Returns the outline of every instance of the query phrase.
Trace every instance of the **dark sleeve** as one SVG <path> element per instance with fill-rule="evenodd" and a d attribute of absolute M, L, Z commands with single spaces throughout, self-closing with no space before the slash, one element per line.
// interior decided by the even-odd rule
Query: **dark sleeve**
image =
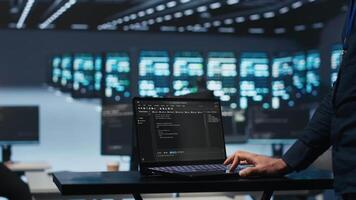
<path fill-rule="evenodd" d="M 0 164 L 0 195 L 1 197 L 5 197 L 11 200 L 28 200 L 32 199 L 30 191 L 28 185 L 22 181 L 20 177 L 16 174 L 8 169 L 6 166 L 1 163 Z"/>
<path fill-rule="evenodd" d="M 333 115 L 332 98 L 332 91 L 324 99 L 317 109 L 311 120 L 307 126 L 304 132 L 301 136 L 284 155 L 282 158 L 291 169 L 291 171 L 298 171 L 302 170 L 306 168 L 311 164 L 324 152 L 331 146 L 330 139 L 330 134 L 331 120 Z"/>

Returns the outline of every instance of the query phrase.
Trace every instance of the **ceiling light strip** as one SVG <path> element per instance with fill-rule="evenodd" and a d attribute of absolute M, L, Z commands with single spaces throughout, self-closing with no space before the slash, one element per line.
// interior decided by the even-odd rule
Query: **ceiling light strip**
<path fill-rule="evenodd" d="M 46 28 L 51 24 L 63 14 L 67 11 L 74 5 L 77 3 L 77 0 L 70 0 L 67 2 L 59 9 L 46 20 L 42 23 L 39 26 L 40 29 L 44 29 Z"/>
<path fill-rule="evenodd" d="M 243 23 L 247 21 L 246 19 L 248 19 L 251 21 L 255 21 L 263 19 L 264 18 L 267 19 L 276 17 L 275 9 L 268 11 L 261 12 L 263 17 L 262 19 L 261 15 L 257 13 L 243 16 L 236 16 L 235 19 L 235 23 Z M 277 9 L 281 15 L 284 14 L 288 13 L 291 9 L 296 9 L 301 8 L 304 4 L 305 6 L 305 2 L 311 3 L 317 1 L 315 0 L 304 0 L 304 2 L 300 0 L 289 4 L 289 6 L 286 5 Z M 229 17 L 216 19 L 211 19 L 214 20 L 222 20 L 224 21 L 234 17 L 230 16 Z M 233 2 L 239 3 L 239 1 L 235 1 L 231 0 L 230 3 Z"/>
<path fill-rule="evenodd" d="M 25 24 L 26 19 L 28 16 L 35 2 L 35 0 L 28 0 L 19 19 L 16 25 L 16 28 L 19 29 L 20 29 L 24 27 L 24 22 Z"/>

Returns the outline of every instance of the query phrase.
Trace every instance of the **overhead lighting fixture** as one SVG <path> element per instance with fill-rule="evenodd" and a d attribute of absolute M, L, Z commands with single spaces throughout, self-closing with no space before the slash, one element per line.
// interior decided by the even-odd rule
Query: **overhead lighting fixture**
<path fill-rule="evenodd" d="M 165 8 L 165 5 L 161 4 L 157 6 L 156 9 L 157 11 L 161 11 L 165 10 L 166 6 Z"/>
<path fill-rule="evenodd" d="M 172 16 L 168 14 L 169 15 L 165 15 L 164 18 L 165 21 L 168 21 L 172 19 Z"/>
<path fill-rule="evenodd" d="M 117 26 L 111 23 L 107 23 L 105 24 L 104 24 L 97 26 L 97 29 L 100 30 L 116 30 L 117 28 Z M 47 29 L 50 28 L 51 24 L 48 28 L 47 26 Z"/>
<path fill-rule="evenodd" d="M 273 31 L 277 34 L 282 34 L 286 33 L 286 29 L 284 28 L 277 28 Z"/>
<path fill-rule="evenodd" d="M 302 31 L 306 30 L 306 26 L 304 25 L 298 25 L 294 27 L 294 30 L 297 31 Z"/>
<path fill-rule="evenodd" d="M 157 17 L 155 21 L 158 23 L 159 23 L 163 22 L 163 18 L 161 17 Z"/>
<path fill-rule="evenodd" d="M 154 13 L 154 9 L 153 8 L 150 8 L 146 9 L 146 14 L 149 15 L 153 14 Z"/>
<path fill-rule="evenodd" d="M 174 12 L 174 17 L 177 18 L 181 18 L 183 15 L 183 13 L 181 12 L 176 12 L 175 14 Z"/>
<path fill-rule="evenodd" d="M 192 9 L 189 9 L 184 11 L 184 15 L 189 16 L 195 13 L 194 12 Z"/>
<path fill-rule="evenodd" d="M 137 17 L 137 15 L 135 14 L 131 14 L 130 17 L 131 20 L 135 20 Z"/>
<path fill-rule="evenodd" d="M 236 23 L 242 23 L 246 21 L 245 17 L 236 17 L 235 20 Z"/>
<path fill-rule="evenodd" d="M 233 5 L 239 3 L 239 0 L 227 0 L 227 4 L 229 5 Z"/>
<path fill-rule="evenodd" d="M 187 3 L 191 1 L 192 0 L 180 0 L 180 2 L 184 4 L 185 3 Z"/>
<path fill-rule="evenodd" d="M 171 8 L 176 6 L 177 5 L 176 1 L 171 1 L 166 4 L 168 8 Z"/>
<path fill-rule="evenodd" d="M 213 26 L 216 27 L 221 26 L 221 21 L 217 20 L 213 22 Z"/>
<path fill-rule="evenodd" d="M 122 19 L 126 22 L 130 21 L 130 17 L 128 16 L 126 16 Z"/>
<path fill-rule="evenodd" d="M 225 19 L 224 22 L 224 24 L 229 25 L 233 23 L 233 19 L 232 19 L 228 18 L 230 19 Z"/>
<path fill-rule="evenodd" d="M 288 12 L 289 12 L 289 8 L 288 7 L 284 7 L 280 9 L 279 12 L 280 14 L 284 14 Z"/>
<path fill-rule="evenodd" d="M 209 8 L 210 6 L 210 9 L 217 9 L 221 7 L 221 3 L 217 2 L 210 4 Z"/>
<path fill-rule="evenodd" d="M 249 18 L 250 20 L 255 21 L 260 19 L 260 15 L 258 14 L 252 14 L 254 15 L 250 15 Z"/>
<path fill-rule="evenodd" d="M 202 29 L 204 28 L 199 24 L 195 24 L 193 27 L 193 32 L 197 32 L 201 30 Z"/>
<path fill-rule="evenodd" d="M 296 2 L 295 2 L 290 6 L 294 9 L 296 9 L 302 6 L 303 4 L 303 2 L 302 1 L 298 1 Z"/>
<path fill-rule="evenodd" d="M 220 27 L 218 30 L 219 32 L 224 33 L 234 33 L 235 31 L 235 29 L 231 27 Z"/>
<path fill-rule="evenodd" d="M 149 25 L 153 25 L 155 22 L 155 20 L 153 19 L 149 19 L 148 22 Z"/>
<path fill-rule="evenodd" d="M 206 22 L 205 24 L 204 22 L 204 27 L 206 28 L 210 28 L 211 27 L 211 23 L 210 22 Z"/>
<path fill-rule="evenodd" d="M 263 14 L 264 18 L 271 18 L 275 17 L 275 13 L 271 11 L 272 12 L 267 12 Z"/>
<path fill-rule="evenodd" d="M 103 25 L 98 25 L 97 28 L 99 31 L 103 30 L 107 30 L 109 27 L 109 25 L 105 24 L 101 24 Z"/>
<path fill-rule="evenodd" d="M 122 24 L 123 22 L 124 21 L 120 18 L 114 21 L 116 25 L 117 24 Z"/>
<path fill-rule="evenodd" d="M 208 30 L 206 28 L 200 27 L 193 27 L 192 33 L 193 32 L 207 32 Z"/>
<path fill-rule="evenodd" d="M 197 11 L 200 12 L 206 12 L 207 10 L 207 6 L 201 6 L 197 8 Z"/>
<path fill-rule="evenodd" d="M 321 22 L 317 23 L 312 24 L 312 28 L 316 29 L 320 29 L 324 27 L 324 24 Z"/>
<path fill-rule="evenodd" d="M 140 17 L 143 17 L 147 14 L 143 11 L 140 11 L 136 14 Z"/>
<path fill-rule="evenodd" d="M 16 25 L 16 28 L 19 29 L 23 28 L 25 22 L 27 17 L 29 14 L 31 9 L 35 2 L 35 0 L 28 0 L 19 19 Z"/>
<path fill-rule="evenodd" d="M 203 28 L 200 24 L 195 24 L 194 27 L 194 29 L 198 29 Z"/>
<path fill-rule="evenodd" d="M 263 28 L 250 28 L 249 31 L 249 33 L 254 34 L 263 34 L 265 32 Z"/>
<path fill-rule="evenodd" d="M 74 5 L 77 3 L 77 0 L 70 0 L 67 2 L 59 9 L 46 20 L 42 23 L 39 26 L 40 29 L 44 29 L 46 28 L 57 19 L 63 14 L 67 11 Z"/>

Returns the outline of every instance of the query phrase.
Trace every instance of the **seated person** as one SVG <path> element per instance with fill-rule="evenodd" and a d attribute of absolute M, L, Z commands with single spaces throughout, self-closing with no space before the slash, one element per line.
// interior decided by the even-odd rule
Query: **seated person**
<path fill-rule="evenodd" d="M 0 196 L 8 198 L 10 200 L 30 200 L 32 199 L 28 185 L 22 181 L 20 177 L 16 174 L 8 169 L 4 164 L 0 163 Z"/>

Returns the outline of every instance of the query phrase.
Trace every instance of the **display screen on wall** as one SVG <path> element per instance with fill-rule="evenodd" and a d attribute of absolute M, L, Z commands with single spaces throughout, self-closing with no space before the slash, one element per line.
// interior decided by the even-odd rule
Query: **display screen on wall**
<path fill-rule="evenodd" d="M 73 60 L 73 81 L 72 96 L 75 98 L 87 98 L 94 97 L 95 93 L 94 89 L 95 81 L 94 77 L 95 73 L 94 59 L 93 55 L 89 54 L 75 54 Z"/>
<path fill-rule="evenodd" d="M 277 57 L 273 58 L 272 65 L 272 100 L 271 104 L 273 109 L 278 109 L 282 107 L 293 107 L 295 103 L 294 100 L 293 74 L 293 58 L 290 56 L 286 56 L 284 57 Z"/>
<path fill-rule="evenodd" d="M 307 54 L 306 63 L 307 72 L 306 77 L 306 92 L 308 96 L 316 97 L 320 94 L 321 86 L 321 82 L 320 75 L 321 73 L 320 68 L 321 64 L 320 53 L 314 50 L 313 51 L 309 51 Z"/>
<path fill-rule="evenodd" d="M 337 79 L 339 69 L 341 64 L 343 51 L 342 45 L 336 45 L 332 48 L 331 55 L 331 83 L 333 84 Z"/>
<path fill-rule="evenodd" d="M 102 109 L 101 120 L 101 155 L 132 155 L 132 126 L 133 112 L 131 103 L 121 103 L 116 105 L 104 105 Z"/>
<path fill-rule="evenodd" d="M 269 60 L 266 53 L 244 53 L 241 55 L 240 72 L 240 99 L 239 103 L 241 109 L 247 109 L 251 105 L 255 105 L 260 106 L 265 109 L 270 109 L 270 79 Z"/>
<path fill-rule="evenodd" d="M 131 76 L 130 59 L 127 53 L 121 52 L 115 53 L 106 53 L 104 72 L 105 77 L 104 84 L 104 103 L 108 104 L 120 102 L 130 102 L 132 96 L 130 88 L 131 86 Z"/>
<path fill-rule="evenodd" d="M 238 88 L 238 81 L 237 62 L 236 55 L 232 52 L 208 52 L 207 69 L 207 89 L 214 91 L 215 96 L 220 98 L 223 106 L 227 106 L 235 109 L 239 106 L 237 104 Z"/>
<path fill-rule="evenodd" d="M 293 76 L 293 83 L 295 90 L 295 95 L 296 99 L 301 99 L 306 93 L 306 58 L 304 53 L 298 53 L 294 55 L 293 60 L 293 71 L 294 69 Z"/>
<path fill-rule="evenodd" d="M 102 86 L 102 81 L 103 75 L 102 71 L 103 65 L 103 59 L 101 55 L 95 55 L 94 60 L 94 84 L 95 96 L 98 97 L 102 95 L 101 91 L 104 90 Z"/>
<path fill-rule="evenodd" d="M 51 79 L 50 81 L 51 85 L 55 87 L 59 85 L 61 78 L 61 56 L 53 56 L 51 60 Z"/>
<path fill-rule="evenodd" d="M 67 54 L 66 54 L 62 56 L 61 69 L 61 90 L 65 92 L 71 92 L 72 88 L 73 79 L 72 72 L 72 59 L 73 59 L 71 55 Z"/>
<path fill-rule="evenodd" d="M 198 78 L 204 76 L 204 60 L 200 52 L 184 51 L 186 52 L 179 52 L 175 53 L 174 57 L 173 66 L 173 92 L 174 96 L 187 95 L 185 94 L 193 93 L 198 91 L 196 83 Z"/>
<path fill-rule="evenodd" d="M 171 75 L 170 68 L 170 59 L 167 51 L 142 51 L 139 58 L 138 81 L 138 89 L 139 95 L 145 97 L 145 96 L 154 97 L 162 97 L 168 95 L 170 92 L 170 81 L 171 83 L 170 76 Z"/>

